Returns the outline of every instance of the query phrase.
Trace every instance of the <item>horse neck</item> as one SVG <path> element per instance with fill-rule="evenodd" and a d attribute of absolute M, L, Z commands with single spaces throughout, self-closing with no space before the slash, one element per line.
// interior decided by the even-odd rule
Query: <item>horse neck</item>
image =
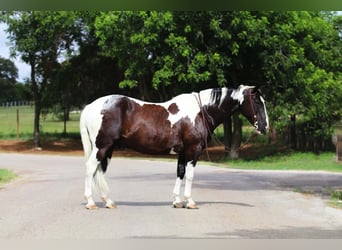
<path fill-rule="evenodd" d="M 232 98 L 231 95 L 233 89 L 221 88 L 223 89 L 215 89 L 213 92 L 213 89 L 209 90 L 200 91 L 199 95 L 202 101 L 202 110 L 204 113 L 204 118 L 206 119 L 206 123 L 209 125 L 209 129 L 212 133 L 216 127 L 223 123 L 225 119 L 232 114 L 235 105 L 237 105 L 237 101 Z"/>

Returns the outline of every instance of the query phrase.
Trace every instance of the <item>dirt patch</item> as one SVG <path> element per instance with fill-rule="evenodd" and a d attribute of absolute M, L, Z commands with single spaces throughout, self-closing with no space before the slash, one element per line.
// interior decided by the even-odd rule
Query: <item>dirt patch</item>
<path fill-rule="evenodd" d="M 33 144 L 31 140 L 0 140 L 0 152 L 32 153 L 37 154 L 48 154 L 71 155 L 83 155 L 82 144 L 80 140 L 74 139 L 76 140 L 54 141 L 46 141 L 42 142 L 42 147 L 38 149 L 33 149 Z M 279 152 L 280 148 L 276 149 L 273 145 L 265 145 L 261 147 L 252 143 L 243 147 L 240 152 L 240 158 L 247 159 L 254 159 L 266 154 L 271 154 L 275 151 Z M 216 162 L 221 162 L 225 160 L 226 154 L 224 146 L 210 146 L 208 149 L 203 151 L 200 157 L 200 160 Z M 114 152 L 115 156 L 122 157 L 134 157 L 153 158 L 157 156 L 140 153 L 129 149 L 125 149 L 123 150 L 118 150 Z M 159 158 L 165 158 L 176 159 L 178 155 L 158 155 Z"/>
<path fill-rule="evenodd" d="M 75 155 L 83 155 L 82 145 L 80 140 L 54 141 L 49 141 L 42 143 L 42 147 L 38 149 L 34 149 L 32 141 L 14 140 L 0 140 L 0 151 L 3 152 L 29 153 L 40 154 L 52 154 Z M 123 150 L 118 150 L 114 152 L 115 156 L 130 157 L 154 157 L 156 156 L 141 153 L 128 149 Z M 210 159 L 217 161 L 224 158 L 225 152 L 224 153 L 224 147 L 209 147 L 208 151 Z M 163 155 L 158 157 L 172 158 L 177 158 L 177 155 Z M 201 160 L 207 160 L 207 153 L 204 151 L 201 156 Z"/>
<path fill-rule="evenodd" d="M 0 152 L 9 152 L 26 153 L 49 154 L 66 154 L 79 155 L 83 154 L 81 141 L 75 140 L 55 142 L 53 141 L 44 142 L 42 148 L 36 149 L 33 148 L 33 144 L 31 140 L 26 141 L 20 140 L 0 140 Z"/>

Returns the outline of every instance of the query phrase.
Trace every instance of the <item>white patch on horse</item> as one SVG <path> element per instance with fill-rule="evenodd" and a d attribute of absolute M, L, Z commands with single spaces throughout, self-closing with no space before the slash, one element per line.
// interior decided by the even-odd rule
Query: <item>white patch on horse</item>
<path fill-rule="evenodd" d="M 177 106 L 179 110 L 177 113 L 173 114 L 169 112 L 168 120 L 170 121 L 171 125 L 171 127 L 175 124 L 182 119 L 187 118 L 189 118 L 193 126 L 194 124 L 195 126 L 195 120 L 200 110 L 198 104 L 192 94 L 183 94 L 174 98 L 168 102 L 164 103 L 163 106 L 166 110 L 171 103 L 175 103 Z"/>
<path fill-rule="evenodd" d="M 130 99 L 135 102 L 141 106 L 146 105 L 144 104 L 158 105 L 164 108 L 169 114 L 168 118 L 167 118 L 170 122 L 170 126 L 172 127 L 178 122 L 182 119 L 187 118 L 189 118 L 192 124 L 195 125 L 195 120 L 199 111 L 200 111 L 199 106 L 195 98 L 190 98 L 194 95 L 192 94 L 182 94 L 166 102 L 162 103 L 154 103 L 142 101 L 137 99 L 131 98 Z M 172 103 L 176 104 L 179 110 L 177 113 L 172 114 L 168 109 L 168 108 Z"/>
<path fill-rule="evenodd" d="M 240 85 L 238 89 L 234 90 L 233 91 L 231 95 L 232 99 L 237 100 L 241 106 L 241 104 L 242 104 L 244 100 L 244 96 L 243 93 L 246 89 L 253 88 L 254 88 L 254 86 L 250 86 Z"/>
<path fill-rule="evenodd" d="M 192 184 L 194 176 L 194 173 L 195 169 L 192 161 L 189 161 L 186 167 L 185 180 L 184 197 L 187 202 L 187 207 L 195 205 L 195 203 L 192 198 L 191 192 L 192 188 Z"/>

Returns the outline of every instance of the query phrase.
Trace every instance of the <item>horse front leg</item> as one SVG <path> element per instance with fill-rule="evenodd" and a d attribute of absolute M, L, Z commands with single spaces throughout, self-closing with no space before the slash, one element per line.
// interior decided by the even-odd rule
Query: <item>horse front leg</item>
<path fill-rule="evenodd" d="M 186 168 L 185 181 L 184 197 L 186 201 L 186 208 L 191 209 L 198 209 L 198 207 L 192 198 L 191 192 L 192 188 L 192 183 L 194 175 L 195 165 L 194 163 L 193 165 L 193 161 L 189 161 L 187 164 Z"/>
<path fill-rule="evenodd" d="M 177 169 L 177 177 L 175 185 L 173 191 L 173 198 L 174 196 L 173 207 L 176 208 L 183 208 L 184 206 L 182 201 L 180 197 L 180 194 L 182 182 L 185 174 L 185 162 L 184 158 L 182 154 L 180 154 L 178 158 Z"/>
<path fill-rule="evenodd" d="M 198 209 L 197 205 L 196 204 L 192 198 L 191 193 L 192 186 L 192 182 L 194 175 L 194 170 L 195 166 L 192 161 L 189 161 L 186 165 L 184 155 L 180 154 L 178 159 L 177 172 L 177 177 L 175 185 L 173 191 L 173 198 L 174 196 L 173 207 L 176 208 L 183 208 L 185 207 L 191 209 Z M 181 186 L 183 180 L 185 176 L 185 182 L 184 197 L 186 202 L 185 206 L 184 204 L 180 197 Z"/>

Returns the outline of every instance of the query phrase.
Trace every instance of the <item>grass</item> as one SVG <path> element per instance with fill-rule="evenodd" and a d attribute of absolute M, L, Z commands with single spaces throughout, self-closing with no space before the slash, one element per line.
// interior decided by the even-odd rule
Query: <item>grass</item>
<path fill-rule="evenodd" d="M 335 162 L 334 153 L 322 153 L 318 155 L 312 153 L 288 152 L 286 153 L 281 153 L 270 156 L 265 156 L 258 159 L 250 160 L 246 160 L 226 161 L 227 167 L 242 169 L 269 170 L 294 170 L 317 171 L 322 170 L 326 171 L 337 172 L 342 172 L 342 164 Z"/>
<path fill-rule="evenodd" d="M 2 184 L 10 181 L 17 177 L 17 175 L 13 172 L 9 170 L 5 169 L 0 169 L 0 184 Z"/>
<path fill-rule="evenodd" d="M 17 110 L 19 110 L 19 139 L 32 139 L 33 131 L 34 111 L 32 106 L 23 106 L 19 107 L 0 107 L 0 139 L 15 139 L 17 136 Z M 41 135 L 52 136 L 57 136 L 57 137 L 63 133 L 64 125 L 62 121 L 52 114 L 49 114 L 45 116 L 41 116 L 40 125 L 40 131 Z M 67 123 L 67 134 L 72 135 L 79 134 L 79 121 L 80 113 L 70 113 L 70 119 Z"/>
<path fill-rule="evenodd" d="M 329 205 L 336 208 L 342 209 L 342 190 L 333 190 L 332 192 L 331 190 L 330 196 L 330 200 Z"/>

